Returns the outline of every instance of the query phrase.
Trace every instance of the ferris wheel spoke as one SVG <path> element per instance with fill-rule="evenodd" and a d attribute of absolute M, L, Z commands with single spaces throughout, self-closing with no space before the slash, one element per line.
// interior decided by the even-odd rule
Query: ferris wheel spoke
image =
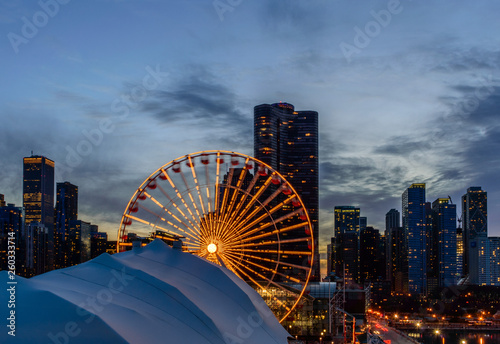
<path fill-rule="evenodd" d="M 244 179 L 245 179 L 248 170 L 247 168 L 243 168 L 239 176 L 236 186 L 233 190 L 230 202 L 224 217 L 223 220 L 224 224 L 231 217 L 232 213 L 238 193 L 237 190 L 240 190 Z M 247 166 L 248 164 L 249 158 L 246 158 L 244 165 Z M 227 185 L 231 185 L 231 183 L 226 183 Z"/>
<path fill-rule="evenodd" d="M 251 243 L 242 244 L 232 245 L 231 248 L 236 248 L 249 247 L 262 246 L 277 245 L 286 243 L 305 242 L 306 242 L 311 239 L 307 237 L 302 237 L 304 238 L 288 239 L 276 241 L 268 241 L 256 243 L 249 242 Z"/>
<path fill-rule="evenodd" d="M 228 195 L 231 189 L 232 180 L 234 172 L 234 168 L 230 168 L 230 170 L 227 179 L 224 184 L 224 193 L 221 206 L 217 216 L 218 216 L 218 219 L 216 227 L 216 236 L 220 236 L 221 232 L 224 231 L 225 224 L 224 223 L 224 219 L 226 214 L 226 210 L 227 200 L 229 196 Z M 220 165 L 219 163 L 218 166 Z"/>
<path fill-rule="evenodd" d="M 237 227 L 232 231 L 236 232 L 230 238 L 234 240 L 239 240 L 268 227 L 281 222 L 290 218 L 301 212 L 302 208 L 296 210 L 287 214 L 272 222 L 268 222 L 265 224 L 253 229 L 249 231 L 247 230 L 251 228 L 262 221 L 266 217 L 273 214 L 287 204 L 292 200 L 292 198 L 288 198 L 276 206 L 267 213 L 265 213 L 255 220 L 248 224 L 242 228 Z"/>
<path fill-rule="evenodd" d="M 247 278 L 261 288 L 264 292 L 269 293 L 270 296 L 283 307 L 288 311 L 292 310 L 291 309 L 279 299 L 275 296 L 268 292 L 266 288 L 262 286 L 262 285 L 240 268 L 241 267 L 245 268 L 253 274 L 259 277 L 268 282 L 268 284 L 271 284 L 286 292 L 287 293 L 292 293 L 290 290 L 277 283 L 263 275 L 254 270 L 251 269 L 247 266 L 239 264 L 235 266 L 238 270 L 242 272 Z M 228 259 L 232 260 L 232 258 Z"/>
<path fill-rule="evenodd" d="M 265 271 L 267 271 L 275 275 L 275 274 L 285 278 L 286 280 L 301 284 L 300 283 L 300 280 L 296 278 L 286 275 L 282 273 L 278 272 L 276 268 L 274 269 L 258 264 L 250 260 L 247 260 L 246 262 L 256 267 Z"/>
<path fill-rule="evenodd" d="M 149 212 L 154 216 L 156 216 L 156 219 L 161 221 L 176 229 L 181 232 L 190 237 L 194 240 L 198 241 L 198 236 L 188 232 L 183 229 L 170 221 L 164 218 L 150 210 L 146 208 L 142 207 L 141 208 Z M 139 217 L 128 214 L 124 215 L 128 218 L 150 226 L 154 229 L 159 229 L 169 234 L 176 236 L 180 233 L 175 233 L 171 231 L 156 224 L 140 218 Z"/>
<path fill-rule="evenodd" d="M 195 248 L 200 249 L 200 244 L 195 242 L 192 242 L 187 241 L 183 242 L 183 246 L 184 245 L 187 247 L 191 249 L 191 248 Z"/>
<path fill-rule="evenodd" d="M 212 208 L 212 200 L 210 192 L 210 186 L 211 188 L 208 163 L 206 163 L 205 166 L 205 170 L 206 188 L 205 186 L 207 198 L 207 204 L 208 212 L 209 213 L 205 214 L 205 217 L 208 221 L 208 227 L 211 232 L 214 230 L 214 215 L 211 208 Z"/>
<path fill-rule="evenodd" d="M 277 211 L 281 209 L 285 205 L 291 202 L 292 198 L 287 198 L 279 204 L 274 207 L 263 214 L 253 221 L 247 224 L 246 223 L 242 223 L 242 224 L 236 227 L 231 231 L 228 231 L 229 236 L 228 237 L 224 237 L 224 239 L 233 239 L 238 237 L 241 233 L 246 232 L 251 228 L 253 227 L 269 216 L 273 214 Z"/>
<path fill-rule="evenodd" d="M 236 206 L 236 209 L 232 212 L 230 217 L 227 223 L 234 223 L 235 219 L 238 215 L 246 200 L 251 193 L 251 192 L 259 177 L 259 176 L 256 172 L 252 180 L 244 193 L 242 193 L 241 197 L 238 202 Z"/>
<path fill-rule="evenodd" d="M 228 258 L 226 254 L 221 254 L 221 258 L 223 261 L 226 267 L 234 273 L 241 279 L 244 280 L 244 279 L 238 271 L 234 263 L 229 259 Z"/>
<path fill-rule="evenodd" d="M 251 281 L 260 288 L 264 292 L 269 294 L 273 300 L 277 302 L 280 306 L 285 308 L 288 312 L 292 310 L 285 304 L 280 300 L 266 290 L 266 288 L 262 286 L 262 285 L 249 275 L 242 269 L 241 270 L 240 266 L 245 268 L 260 277 L 265 279 L 265 280 L 281 289 L 286 290 L 284 291 L 289 292 L 289 290 L 263 276 L 259 276 L 259 274 L 254 271 L 243 265 L 237 266 L 239 265 L 235 265 L 236 270 L 237 269 Z"/>
<path fill-rule="evenodd" d="M 183 205 L 185 209 L 186 209 L 194 223 L 195 224 L 192 224 L 195 229 L 197 226 L 200 231 L 201 229 L 198 225 L 197 220 L 188 204 L 187 203 L 182 194 L 179 190 L 177 186 L 169 175 L 167 170 L 164 170 L 164 175 L 166 176 L 169 183 L 173 190 L 175 191 L 176 195 Z M 178 206 L 177 209 L 179 209 Z M 192 223 L 191 220 L 190 223 Z"/>
<path fill-rule="evenodd" d="M 154 203 L 168 214 L 177 221 L 183 225 L 187 228 L 191 228 L 186 224 L 178 217 L 174 214 L 161 203 L 148 193 L 144 190 L 144 195 L 145 195 Z M 190 219 L 186 217 L 184 213 L 182 213 L 179 208 L 178 210 L 183 217 L 189 222 L 193 225 L 190 220 Z M 138 205 L 140 208 L 150 212 L 150 210 L 139 203 Z M 152 213 L 153 215 L 157 215 L 156 213 Z"/>
<path fill-rule="evenodd" d="M 229 226 L 228 230 L 232 230 L 235 225 L 239 224 L 242 220 L 243 222 L 243 217 L 247 214 L 251 207 L 256 203 L 258 199 L 264 192 L 269 186 L 271 183 L 272 177 L 269 177 L 264 184 L 255 195 L 251 198 L 249 202 L 242 211 L 238 214 L 236 218 L 233 222 L 234 226 Z"/>
<path fill-rule="evenodd" d="M 300 223 L 282 228 L 276 229 L 275 230 L 249 237 L 245 232 L 243 236 L 241 236 L 245 239 L 239 239 L 240 243 L 243 243 L 255 240 L 261 239 L 266 237 L 291 231 L 299 228 L 304 227 L 308 224 L 307 222 L 303 222 L 301 223 Z M 252 234 L 256 234 L 254 233 L 258 231 L 253 229 Z M 266 226 L 266 227 L 270 226 L 266 224 L 267 225 L 260 226 L 262 227 Z"/>
<path fill-rule="evenodd" d="M 251 255 L 239 252 L 237 253 L 242 256 L 247 258 L 259 260 L 270 263 L 282 265 L 291 267 L 301 269 L 308 271 L 311 269 L 309 266 L 304 266 L 276 260 L 268 258 Z"/>
<path fill-rule="evenodd" d="M 195 168 L 194 167 L 194 162 L 190 156 L 188 158 L 190 168 L 192 172 L 193 179 L 195 183 L 195 187 L 197 191 L 200 203 L 201 209 L 203 214 L 205 214 L 205 209 L 202 195 L 201 190 L 201 188 L 199 184 L 198 179 Z"/>
<path fill-rule="evenodd" d="M 147 221 L 135 216 L 126 213 L 125 217 L 130 219 L 147 225 L 153 228 L 154 229 L 159 229 L 169 234 L 176 236 L 179 234 L 175 233 L 154 223 Z M 197 238 L 193 236 L 189 233 L 185 232 L 174 224 L 167 220 L 166 220 L 159 218 L 162 220 L 173 227 L 175 227 L 181 231 L 182 231 L 187 235 L 191 236 L 194 240 L 198 240 Z"/>
<path fill-rule="evenodd" d="M 163 210 L 173 217 L 175 219 L 189 230 L 192 234 L 189 234 L 190 235 L 194 238 L 198 237 L 198 233 L 193 230 L 192 227 L 189 226 L 183 222 L 173 214 L 157 201 L 150 195 L 146 192 L 144 192 L 146 196 L 147 196 L 156 204 Z M 185 230 L 179 227 L 170 221 L 165 219 L 155 212 L 146 207 L 145 207 L 140 204 L 138 206 L 142 209 L 161 220 L 176 228 L 177 229 L 186 234 L 188 234 Z M 187 217 L 186 219 L 192 224 Z"/>
<path fill-rule="evenodd" d="M 198 219 L 201 219 L 202 216 L 201 216 L 198 208 L 196 202 L 195 202 L 191 192 L 191 189 L 188 183 L 183 171 L 181 169 L 180 173 L 187 191 L 188 191 L 188 195 L 192 205 L 193 205 L 194 208 Z"/>
<path fill-rule="evenodd" d="M 257 250 L 249 249 L 241 248 L 243 249 L 238 249 L 244 252 L 252 252 L 266 254 L 277 254 L 281 255 L 285 254 L 287 255 L 304 256 L 302 255 L 308 256 L 312 256 L 311 252 L 309 251 L 301 251 L 279 250 Z"/>

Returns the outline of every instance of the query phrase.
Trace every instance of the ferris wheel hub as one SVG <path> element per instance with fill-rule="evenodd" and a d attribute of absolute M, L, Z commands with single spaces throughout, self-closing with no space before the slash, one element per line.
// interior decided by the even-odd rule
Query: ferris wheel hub
<path fill-rule="evenodd" d="M 218 247 L 217 246 L 216 244 L 212 243 L 210 243 L 207 247 L 207 251 L 212 254 L 216 252 Z"/>

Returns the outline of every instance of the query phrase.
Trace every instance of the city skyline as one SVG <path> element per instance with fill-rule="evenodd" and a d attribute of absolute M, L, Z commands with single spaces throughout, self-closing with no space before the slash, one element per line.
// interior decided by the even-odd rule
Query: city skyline
<path fill-rule="evenodd" d="M 401 193 L 412 183 L 427 183 L 427 200 L 452 196 L 455 205 L 470 186 L 480 186 L 489 193 L 488 235 L 500 236 L 500 184 L 498 174 L 499 87 L 498 21 L 493 18 L 500 5 L 484 2 L 450 7 L 447 3 L 420 4 L 403 0 L 393 9 L 386 0 L 363 5 L 336 2 L 323 6 L 319 2 L 259 3 L 244 2 L 221 14 L 209 2 L 197 1 L 186 4 L 165 4 L 151 0 L 145 7 L 141 2 L 97 2 L 100 12 L 75 2 L 59 5 L 56 13 L 15 51 L 7 34 L 23 35 L 23 17 L 32 22 L 35 14 L 44 10 L 37 4 L 2 4 L 2 54 L 5 62 L 0 68 L 8 87 L 1 96 L 2 104 L 0 192 L 8 203 L 22 204 L 22 160 L 31 150 L 56 162 L 56 182 L 68 181 L 80 187 L 79 214 L 115 237 L 127 201 L 141 182 L 156 168 L 180 156 L 204 149 L 228 149 L 252 155 L 253 106 L 264 103 L 289 102 L 302 110 L 314 110 L 320 114 L 320 249 L 323 253 L 333 233 L 334 206 L 356 205 L 371 226 L 383 231 L 385 215 L 392 207 L 401 211 Z M 378 28 L 380 32 L 369 36 L 362 31 Z M 123 102 L 123 97 L 134 97 L 140 101 Z M 84 18 L 93 17 L 94 26 Z M 345 51 L 351 45 L 351 55 Z"/>

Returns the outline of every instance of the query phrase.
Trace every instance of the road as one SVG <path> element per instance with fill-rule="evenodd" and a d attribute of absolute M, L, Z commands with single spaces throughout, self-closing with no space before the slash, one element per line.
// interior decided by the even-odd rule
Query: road
<path fill-rule="evenodd" d="M 407 338 L 397 332 L 391 328 L 387 326 L 385 322 L 377 320 L 373 320 L 371 323 L 372 327 L 372 331 L 385 341 L 389 339 L 391 344 L 413 344 L 417 343 L 417 342 Z"/>

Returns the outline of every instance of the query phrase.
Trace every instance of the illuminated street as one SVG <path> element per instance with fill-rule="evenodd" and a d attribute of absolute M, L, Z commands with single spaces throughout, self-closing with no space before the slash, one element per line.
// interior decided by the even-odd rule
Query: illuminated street
<path fill-rule="evenodd" d="M 407 338 L 398 333 L 394 330 L 392 328 L 388 327 L 385 321 L 377 320 L 371 320 L 372 332 L 377 335 L 385 341 L 390 340 L 390 344 L 413 344 L 417 342 Z"/>

